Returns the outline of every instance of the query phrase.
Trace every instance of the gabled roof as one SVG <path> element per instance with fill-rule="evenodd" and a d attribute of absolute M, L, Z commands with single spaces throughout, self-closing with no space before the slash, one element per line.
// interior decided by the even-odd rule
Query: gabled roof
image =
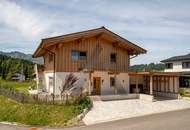
<path fill-rule="evenodd" d="M 180 61 L 190 60 L 190 53 L 186 55 L 176 56 L 160 61 L 164 63 L 167 62 Z"/>
<path fill-rule="evenodd" d="M 102 28 L 98 28 L 90 30 L 73 33 L 59 36 L 42 39 L 41 43 L 40 44 L 36 50 L 33 55 L 33 57 L 39 57 L 43 55 L 43 53 L 41 53 L 45 50 L 42 48 L 46 48 L 53 45 L 62 43 L 72 41 L 86 38 L 95 37 L 101 36 L 106 38 L 107 39 L 108 39 L 114 43 L 117 44 L 123 48 L 128 50 L 128 51 L 130 55 L 134 55 L 143 54 L 147 52 L 146 50 L 138 46 L 133 43 L 109 30 L 104 27 L 100 27 Z"/>

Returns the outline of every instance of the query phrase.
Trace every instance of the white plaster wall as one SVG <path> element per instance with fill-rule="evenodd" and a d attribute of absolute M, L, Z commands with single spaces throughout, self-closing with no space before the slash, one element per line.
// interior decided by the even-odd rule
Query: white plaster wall
<path fill-rule="evenodd" d="M 165 72 L 183 72 L 190 71 L 189 67 L 188 69 L 183 69 L 182 66 L 182 61 L 175 61 L 177 62 L 172 62 L 173 64 L 173 69 L 165 69 Z"/>
<path fill-rule="evenodd" d="M 107 73 L 109 72 L 105 71 L 94 71 L 96 72 L 92 73 L 92 79 L 91 79 L 93 83 L 93 77 L 101 77 L 101 95 L 111 95 L 115 94 L 115 90 L 113 86 L 112 88 L 110 85 L 110 77 L 114 77 L 115 76 Z M 116 88 L 120 89 L 124 89 L 125 91 L 122 93 L 129 93 L 129 78 L 128 73 L 121 73 L 117 75 L 116 76 Z"/>
<path fill-rule="evenodd" d="M 92 83 L 91 92 L 93 89 L 93 77 L 101 77 L 101 95 L 111 95 L 115 94 L 115 90 L 113 86 L 112 88 L 110 85 L 110 77 L 114 77 L 114 75 L 107 74 L 109 73 L 105 71 L 96 71 L 92 73 L 91 79 Z M 122 94 L 127 93 L 125 94 L 129 93 L 129 78 L 128 73 L 121 73 L 117 75 L 116 76 L 116 88 L 120 89 L 121 91 L 123 88 Z M 89 73 L 79 72 L 72 73 L 80 79 L 75 83 L 79 86 L 78 88 L 82 87 L 80 86 L 85 86 L 86 91 L 89 91 L 89 83 L 90 85 L 89 77 Z M 56 87 L 55 88 L 55 94 L 58 95 L 60 94 L 60 87 L 64 84 L 66 76 L 67 75 L 71 73 L 69 72 L 56 72 L 55 75 L 56 82 L 55 83 Z M 50 89 L 49 86 L 49 78 L 50 76 L 53 77 L 53 73 L 47 73 L 46 71 L 45 76 L 46 89 L 48 93 L 53 93 L 53 85 Z"/>
<path fill-rule="evenodd" d="M 129 93 L 130 90 L 129 89 L 130 87 L 128 86 L 130 86 L 128 73 L 120 73 L 120 74 L 116 76 L 116 85 L 117 87 L 121 87 L 125 89 L 125 93 Z"/>
<path fill-rule="evenodd" d="M 76 92 L 76 93 L 80 91 L 79 88 L 80 90 L 83 86 L 85 89 L 85 91 L 88 91 L 89 87 L 89 75 L 88 73 L 80 72 L 75 72 L 73 73 L 78 79 L 75 84 L 76 86 L 77 84 L 77 90 L 73 91 L 75 92 Z M 58 94 L 59 96 L 60 92 L 60 87 L 61 89 L 63 84 L 64 86 L 66 76 L 70 74 L 70 72 L 56 72 L 56 83 L 55 94 Z"/>

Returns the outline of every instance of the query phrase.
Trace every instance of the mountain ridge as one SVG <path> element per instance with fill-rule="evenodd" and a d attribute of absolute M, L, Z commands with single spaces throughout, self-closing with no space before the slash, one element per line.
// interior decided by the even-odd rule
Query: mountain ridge
<path fill-rule="evenodd" d="M 28 60 L 34 63 L 41 64 L 43 64 L 43 58 L 34 58 L 33 59 L 32 54 L 26 54 L 22 52 L 16 51 L 6 52 L 0 51 L 0 54 L 3 55 L 13 58 L 24 59 L 24 60 Z"/>

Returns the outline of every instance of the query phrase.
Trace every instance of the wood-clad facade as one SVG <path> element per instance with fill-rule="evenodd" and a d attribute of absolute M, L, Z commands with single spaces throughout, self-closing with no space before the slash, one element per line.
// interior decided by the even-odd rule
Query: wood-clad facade
<path fill-rule="evenodd" d="M 127 72 L 130 63 L 129 62 L 129 56 L 128 51 L 124 49 L 105 39 L 101 38 L 92 37 L 92 38 L 81 40 L 77 40 L 69 42 L 57 44 L 58 45 L 53 45 L 48 49 L 54 52 L 55 54 L 56 60 L 55 58 L 56 64 L 56 72 L 76 72 L 85 69 L 91 70 L 106 71 L 123 72 Z M 74 50 L 79 51 L 86 52 L 86 55 L 87 59 L 85 60 L 72 60 L 72 51 Z M 45 71 L 52 71 L 53 69 L 53 60 L 49 61 L 49 57 L 52 55 L 47 52 L 46 52 L 44 56 L 45 61 L 44 68 L 45 66 Z M 112 63 L 110 60 L 110 55 L 112 54 L 116 54 L 116 62 Z"/>

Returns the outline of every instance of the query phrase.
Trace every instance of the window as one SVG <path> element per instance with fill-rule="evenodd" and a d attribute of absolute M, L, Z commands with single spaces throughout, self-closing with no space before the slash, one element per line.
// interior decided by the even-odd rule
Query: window
<path fill-rule="evenodd" d="M 111 87 L 115 86 L 115 78 L 114 77 L 110 77 L 110 85 Z"/>
<path fill-rule="evenodd" d="M 167 69 L 172 69 L 173 67 L 173 63 L 166 63 L 165 66 Z"/>
<path fill-rule="evenodd" d="M 183 62 L 182 64 L 182 68 L 190 68 L 190 62 Z"/>
<path fill-rule="evenodd" d="M 87 60 L 87 56 L 86 52 L 82 51 L 80 52 L 81 51 L 72 50 L 71 54 L 72 56 L 72 60 L 77 61 L 77 60 L 81 60 L 82 61 Z"/>
<path fill-rule="evenodd" d="M 87 60 L 87 57 L 86 52 L 80 52 L 80 60 Z"/>
<path fill-rule="evenodd" d="M 53 54 L 49 54 L 49 62 L 53 61 Z"/>
<path fill-rule="evenodd" d="M 50 87 L 53 86 L 53 77 L 49 77 L 49 85 Z"/>
<path fill-rule="evenodd" d="M 110 58 L 110 62 L 112 63 L 116 63 L 116 53 L 111 53 Z"/>
<path fill-rule="evenodd" d="M 71 56 L 72 54 L 72 60 L 79 60 L 79 52 L 74 50 L 72 50 L 71 54 L 72 52 Z"/>

